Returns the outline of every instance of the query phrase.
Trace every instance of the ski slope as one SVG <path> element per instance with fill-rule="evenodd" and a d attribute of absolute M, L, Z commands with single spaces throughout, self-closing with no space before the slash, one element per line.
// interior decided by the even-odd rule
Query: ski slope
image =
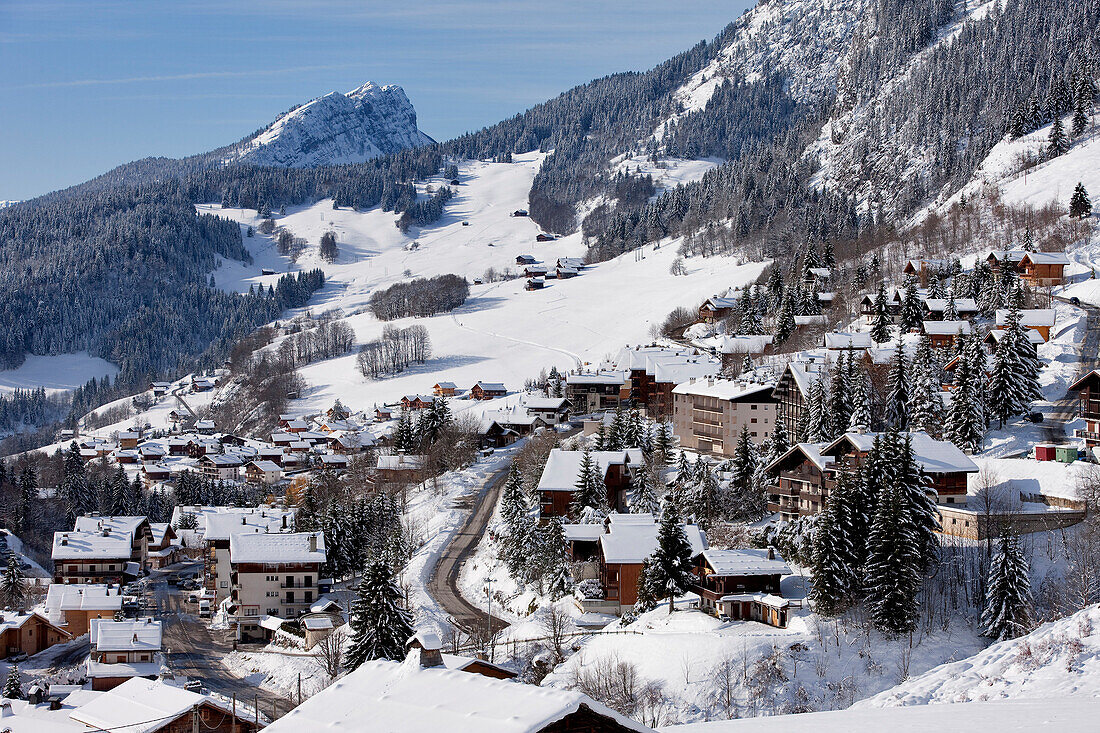
<path fill-rule="evenodd" d="M 510 390 L 521 389 L 524 380 L 553 365 L 564 371 L 597 362 L 626 345 L 651 341 L 653 329 L 677 306 L 695 307 L 711 294 L 755 280 L 767 263 L 744 263 L 732 258 L 688 259 L 688 275 L 676 277 L 668 273 L 679 243 L 674 240 L 586 268 L 577 278 L 548 281 L 544 290 L 526 291 L 524 278 L 472 285 L 469 301 L 454 312 L 430 318 L 392 321 L 397 328 L 419 323 L 429 330 L 434 358 L 396 377 L 368 382 L 355 370 L 355 353 L 302 367 L 301 374 L 311 386 L 294 409 L 304 412 L 329 406 L 338 397 L 351 409 L 367 409 L 409 393 L 430 392 L 433 383 L 445 379 L 467 389 L 476 381 L 503 381 Z M 378 337 L 384 325 L 365 310 L 372 292 L 408 278 L 456 273 L 473 282 L 489 269 L 517 271 L 516 256 L 527 253 L 552 269 L 559 257 L 582 257 L 586 249 L 579 234 L 537 244 L 538 226 L 528 218 L 511 214 L 527 207 L 527 195 L 543 154 L 516 155 L 512 164 L 473 161 L 460 165 L 460 184 L 439 223 L 404 234 L 397 229 L 393 212 L 333 210 L 330 199 L 291 210 L 274 221 L 310 243 L 295 264 L 277 254 L 273 238 L 258 233 L 244 240 L 255 260 L 252 265 L 226 261 L 214 274 L 216 285 L 231 292 L 247 292 L 250 286 L 274 283 L 281 273 L 321 267 L 329 281 L 310 303 L 312 312 L 340 309 L 360 344 Z M 244 227 L 260 225 L 254 211 L 203 205 L 198 210 L 232 218 Z M 340 252 L 335 264 L 322 261 L 317 251 L 321 234 L 334 230 Z M 421 189 L 445 183 L 435 178 Z M 260 275 L 262 267 L 276 271 L 274 275 Z"/>
<path fill-rule="evenodd" d="M 0 393 L 9 393 L 19 389 L 35 389 L 42 386 L 48 394 L 70 391 L 84 384 L 94 377 L 98 379 L 105 376 L 114 377 L 119 371 L 117 366 L 103 359 L 92 356 L 86 352 L 68 354 L 48 355 L 27 354 L 23 364 L 17 368 L 0 371 Z"/>

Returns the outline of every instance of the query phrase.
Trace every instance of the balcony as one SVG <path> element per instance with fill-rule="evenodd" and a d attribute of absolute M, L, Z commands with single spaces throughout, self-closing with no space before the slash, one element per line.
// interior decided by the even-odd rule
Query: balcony
<path fill-rule="evenodd" d="M 280 584 L 280 588 L 285 589 L 313 589 L 315 586 L 311 583 L 304 583 L 300 581 L 284 581 Z"/>

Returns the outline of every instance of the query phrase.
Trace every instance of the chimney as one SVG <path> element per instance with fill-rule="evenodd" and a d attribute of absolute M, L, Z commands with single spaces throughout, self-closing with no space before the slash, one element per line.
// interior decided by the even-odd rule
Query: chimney
<path fill-rule="evenodd" d="M 68 540 L 67 536 L 63 536 L 60 543 L 63 547 L 68 545 Z"/>
<path fill-rule="evenodd" d="M 767 549 L 767 560 L 775 560 L 775 550 L 774 546 L 769 546 Z"/>
<path fill-rule="evenodd" d="M 241 519 L 241 523 L 242 525 L 246 525 L 246 517 L 242 515 Z"/>
<path fill-rule="evenodd" d="M 309 544 L 310 552 L 317 552 L 317 534 L 311 534 L 309 540 Z"/>
<path fill-rule="evenodd" d="M 6 718 L 13 717 L 14 715 L 11 702 L 5 700 L 0 706 L 0 718 Z"/>
<path fill-rule="evenodd" d="M 443 667 L 441 652 L 442 645 L 437 634 L 430 632 L 419 632 L 406 643 L 410 652 L 420 651 L 419 658 L 421 668 Z"/>
<path fill-rule="evenodd" d="M 288 519 L 286 514 L 282 515 L 282 520 L 281 525 L 283 529 L 287 529 L 288 525 Z"/>

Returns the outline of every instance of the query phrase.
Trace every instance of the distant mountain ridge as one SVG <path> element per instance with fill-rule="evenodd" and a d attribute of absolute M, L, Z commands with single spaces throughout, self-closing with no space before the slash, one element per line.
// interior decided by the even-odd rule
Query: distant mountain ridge
<path fill-rule="evenodd" d="M 383 155 L 431 144 L 434 140 L 418 129 L 415 110 L 400 85 L 378 85 L 368 82 L 345 94 L 333 92 L 317 98 L 282 115 L 265 129 L 249 139 L 230 147 L 223 159 L 225 163 L 238 162 L 259 166 L 304 167 L 358 163 Z"/>

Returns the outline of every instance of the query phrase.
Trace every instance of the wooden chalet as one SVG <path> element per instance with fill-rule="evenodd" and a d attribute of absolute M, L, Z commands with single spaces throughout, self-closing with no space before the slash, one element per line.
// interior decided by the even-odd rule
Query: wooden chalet
<path fill-rule="evenodd" d="M 1048 252 L 1026 252 L 1017 265 L 1020 271 L 1020 279 L 1033 287 L 1047 287 L 1064 285 L 1064 268 L 1071 262 L 1064 253 Z"/>
<path fill-rule="evenodd" d="M 403 410 L 408 411 L 418 411 L 430 408 L 435 404 L 435 397 L 432 395 L 404 395 L 401 399 L 401 405 Z"/>
<path fill-rule="evenodd" d="M 483 382 L 479 381 L 473 385 L 470 390 L 470 396 L 476 400 L 489 400 L 507 396 L 507 391 L 503 383 L 497 383 Z"/>
<path fill-rule="evenodd" d="M 32 656 L 54 645 L 70 641 L 73 637 L 68 631 L 53 623 L 44 616 L 36 612 L 27 613 L 19 611 L 0 611 L 0 659 L 22 654 Z"/>
<path fill-rule="evenodd" d="M 922 330 L 929 338 L 930 343 L 933 348 L 952 348 L 960 337 L 971 334 L 971 325 L 969 321 L 960 320 L 958 321 L 923 321 Z"/>
<path fill-rule="evenodd" d="M 451 397 L 455 396 L 457 388 L 454 382 L 437 382 L 433 387 L 433 396 L 442 396 Z"/>
<path fill-rule="evenodd" d="M 994 272 L 999 272 L 1004 265 L 1015 269 L 1026 254 L 1026 250 L 1019 249 L 1015 250 L 991 250 L 986 259 L 988 264 Z"/>
<path fill-rule="evenodd" d="M 926 298 L 922 302 L 923 320 L 943 320 L 949 308 L 950 299 Z M 971 298 L 956 298 L 952 300 L 959 319 L 973 319 L 979 314 L 979 308 L 975 299 Z"/>
<path fill-rule="evenodd" d="M 520 254 L 515 259 L 515 263 L 518 265 L 531 265 L 536 264 L 537 260 L 534 256 L 525 254 Z"/>
<path fill-rule="evenodd" d="M 698 578 L 692 590 L 699 595 L 702 610 L 734 620 L 751 620 L 782 628 L 786 627 L 790 602 L 782 597 L 780 582 L 783 575 L 790 575 L 792 571 L 774 549 L 770 547 L 766 549 L 745 549 L 727 550 L 705 549 L 693 557 L 693 572 Z"/>
<path fill-rule="evenodd" d="M 541 277 L 534 277 L 529 279 L 528 279 L 524 287 L 525 291 L 531 291 L 543 289 L 545 288 L 545 280 Z"/>
<path fill-rule="evenodd" d="M 541 514 L 543 518 L 568 516 L 575 486 L 585 453 L 581 451 L 567 451 L 555 448 L 550 453 L 537 487 L 540 501 Z M 607 505 L 614 510 L 626 510 L 626 496 L 630 486 L 632 469 L 644 465 L 644 459 L 637 449 L 621 451 L 593 451 L 589 453 L 598 473 L 603 476 Z"/>
<path fill-rule="evenodd" d="M 826 472 L 834 459 L 821 455 L 823 444 L 807 443 L 797 443 L 765 468 L 768 474 L 777 477 L 768 488 L 768 512 L 780 513 L 780 518 L 786 521 L 792 521 L 802 516 L 809 516 L 818 513 L 824 506 L 827 493 L 826 486 Z"/>
<path fill-rule="evenodd" d="M 948 260 L 940 259 L 909 259 L 906 263 L 902 271 L 907 276 L 911 275 L 917 277 L 922 287 L 926 287 L 932 275 L 943 276 L 949 271 L 951 264 Z"/>
<path fill-rule="evenodd" d="M 712 323 L 722 320 L 728 317 L 736 306 L 738 302 L 738 298 L 714 296 L 706 300 L 699 308 L 699 317 L 703 322 Z"/>
<path fill-rule="evenodd" d="M 1049 341 L 1051 332 L 1056 322 L 1056 313 L 1054 309 L 1027 309 L 1018 311 L 1020 325 L 1041 335 L 1044 342 Z M 996 329 L 1003 329 L 1007 327 L 1010 311 L 1006 309 L 997 309 L 996 314 Z"/>
<path fill-rule="evenodd" d="M 631 387 L 628 373 L 621 371 L 574 374 L 566 375 L 565 395 L 578 412 L 585 413 L 601 410 L 614 409 L 630 399 Z"/>
<path fill-rule="evenodd" d="M 555 241 L 555 237 L 544 233 L 540 233 L 536 235 L 536 242 L 542 243 L 546 242 Z"/>
<path fill-rule="evenodd" d="M 1086 424 L 1084 430 L 1077 430 L 1077 437 L 1084 439 L 1088 445 L 1100 445 L 1100 370 L 1092 370 L 1070 385 L 1069 392 L 1077 393 L 1077 416 L 1084 419 Z"/>

